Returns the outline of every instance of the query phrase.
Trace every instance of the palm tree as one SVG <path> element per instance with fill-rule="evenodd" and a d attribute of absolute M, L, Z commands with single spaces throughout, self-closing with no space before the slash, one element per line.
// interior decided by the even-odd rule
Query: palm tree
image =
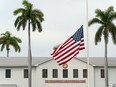
<path fill-rule="evenodd" d="M 11 45 L 15 50 L 15 52 L 20 52 L 21 50 L 20 45 L 19 47 L 19 43 L 21 43 L 22 42 L 20 38 L 13 36 L 12 35 L 9 31 L 4 32 L 6 33 L 2 33 L 0 39 L 1 50 L 2 52 L 5 47 L 7 51 L 7 57 L 9 57 L 9 53 L 10 47 Z"/>
<path fill-rule="evenodd" d="M 29 82 L 28 83 L 29 87 L 31 87 L 31 77 L 32 67 L 31 69 L 32 64 L 32 60 L 31 47 L 30 28 L 32 25 L 32 31 L 35 31 L 37 29 L 40 33 L 42 30 L 41 22 L 44 21 L 44 17 L 43 19 L 44 14 L 39 10 L 37 9 L 33 9 L 33 5 L 29 2 L 25 0 L 23 0 L 23 3 L 22 3 L 24 6 L 24 8 L 19 8 L 14 11 L 14 15 L 18 15 L 19 13 L 19 15 L 16 19 L 15 23 L 14 24 L 18 31 L 19 31 L 21 27 L 22 27 L 24 31 L 26 26 L 28 23 L 28 69 L 29 73 L 28 74 L 29 78 Z"/>
<path fill-rule="evenodd" d="M 105 11 L 103 11 L 99 9 L 96 9 L 95 14 L 96 12 L 96 17 L 90 20 L 88 24 L 90 26 L 94 24 L 100 24 L 100 26 L 99 26 L 97 31 L 95 35 L 95 44 L 97 45 L 101 40 L 102 34 L 104 36 L 105 48 L 105 63 L 104 67 L 105 71 L 105 87 L 108 87 L 108 68 L 107 53 L 107 47 L 109 39 L 109 34 L 111 34 L 113 43 L 116 45 L 116 28 L 114 23 L 113 22 L 114 19 L 116 19 L 116 11 L 115 13 L 112 6 L 111 6 Z"/>

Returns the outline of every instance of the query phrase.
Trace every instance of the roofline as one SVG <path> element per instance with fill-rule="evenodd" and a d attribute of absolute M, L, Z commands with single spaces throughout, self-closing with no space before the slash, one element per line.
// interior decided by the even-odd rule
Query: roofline
<path fill-rule="evenodd" d="M 92 66 L 95 68 L 104 68 L 104 66 Z M 108 68 L 116 68 L 116 66 L 108 66 Z"/>
<path fill-rule="evenodd" d="M 80 59 L 76 57 L 75 58 L 75 59 L 85 63 L 87 64 L 87 62 Z M 89 65 L 94 66 L 96 65 L 89 63 Z M 84 58 L 84 57 L 83 56 L 83 58 Z M 86 58 L 86 57 L 85 56 L 85 58 Z"/>
<path fill-rule="evenodd" d="M 28 68 L 28 66 L 0 66 L 0 68 Z M 32 68 L 35 68 L 37 66 L 32 66 Z"/>
<path fill-rule="evenodd" d="M 53 58 L 50 59 L 45 61 L 41 63 L 37 64 L 39 66 L 43 64 L 53 60 Z"/>

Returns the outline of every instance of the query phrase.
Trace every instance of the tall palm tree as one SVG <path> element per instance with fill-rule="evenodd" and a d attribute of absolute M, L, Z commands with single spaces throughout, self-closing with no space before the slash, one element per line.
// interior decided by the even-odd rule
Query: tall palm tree
<path fill-rule="evenodd" d="M 107 47 L 109 39 L 109 34 L 111 34 L 113 43 L 116 45 L 116 28 L 114 23 L 113 20 L 116 19 L 116 12 L 114 12 L 113 8 L 111 5 L 108 9 L 107 7 L 107 10 L 103 11 L 99 9 L 96 9 L 95 14 L 96 12 L 96 17 L 90 20 L 88 24 L 90 26 L 94 24 L 100 24 L 100 26 L 99 26 L 97 31 L 95 35 L 95 44 L 97 45 L 101 40 L 102 35 L 103 35 L 105 44 L 105 63 L 104 67 L 105 71 L 105 87 L 108 87 L 108 68 L 107 53 Z"/>
<path fill-rule="evenodd" d="M 29 2 L 27 0 L 23 0 L 22 5 L 23 3 L 24 8 L 19 8 L 14 11 L 14 15 L 18 15 L 19 13 L 19 15 L 16 19 L 15 23 L 14 24 L 18 31 L 19 31 L 22 26 L 23 30 L 25 30 L 26 25 L 28 24 L 28 69 L 29 73 L 28 74 L 29 78 L 29 82 L 28 83 L 29 87 L 31 87 L 31 79 L 32 65 L 32 59 L 31 48 L 31 44 L 30 31 L 30 27 L 32 27 L 32 31 L 35 31 L 37 29 L 40 33 L 42 30 L 41 22 L 44 21 L 44 17 L 43 19 L 44 14 L 39 10 L 37 9 L 33 9 L 33 5 Z"/>
<path fill-rule="evenodd" d="M 9 53 L 10 47 L 11 45 L 15 50 L 15 52 L 20 52 L 21 50 L 20 45 L 19 47 L 19 43 L 21 43 L 22 42 L 20 38 L 13 36 L 12 35 L 9 31 L 4 32 L 6 33 L 2 33 L 0 39 L 1 50 L 2 52 L 5 47 L 7 51 L 7 57 L 9 57 Z"/>

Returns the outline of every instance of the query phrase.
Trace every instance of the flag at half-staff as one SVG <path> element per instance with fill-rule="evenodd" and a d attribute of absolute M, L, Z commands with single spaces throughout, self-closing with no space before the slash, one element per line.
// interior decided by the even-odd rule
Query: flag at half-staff
<path fill-rule="evenodd" d="M 76 34 L 74 34 L 69 38 L 62 44 L 57 47 L 53 52 L 51 55 L 57 62 L 60 66 L 61 65 L 65 64 L 73 58 L 78 54 L 79 54 L 80 51 L 84 49 L 85 49 L 84 42 L 83 27 L 82 25 L 75 33 Z"/>

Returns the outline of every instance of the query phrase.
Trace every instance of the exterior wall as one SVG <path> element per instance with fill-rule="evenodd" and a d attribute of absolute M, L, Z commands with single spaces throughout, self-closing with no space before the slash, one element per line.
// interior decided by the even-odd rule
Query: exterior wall
<path fill-rule="evenodd" d="M 105 69 L 103 68 L 95 68 L 95 87 L 105 87 L 105 79 L 103 78 L 101 78 L 101 73 L 100 75 L 101 71 L 100 73 L 101 69 Z M 108 67 L 108 71 L 109 83 L 109 87 L 112 87 L 114 83 L 115 85 L 116 83 L 116 67 L 112 68 L 114 67 L 110 67 L 109 69 Z"/>
<path fill-rule="evenodd" d="M 95 68 L 95 87 L 105 87 L 105 85 L 104 78 L 101 78 L 101 75 L 100 72 L 101 74 L 100 70 L 104 68 Z"/>
<path fill-rule="evenodd" d="M 10 68 L 0 68 L 0 84 L 16 84 L 17 86 L 18 87 L 28 87 L 28 78 L 24 78 L 24 69 L 28 69 L 26 68 L 12 68 L 8 67 Z M 11 78 L 5 78 L 5 69 L 11 69 Z M 32 77 L 33 81 L 33 87 L 35 87 L 35 83 L 36 85 L 35 80 L 35 68 L 33 68 L 33 73 L 32 71 L 33 75 L 32 74 L 33 78 Z"/>
<path fill-rule="evenodd" d="M 111 85 L 116 84 L 116 67 L 114 68 L 109 68 L 109 84 Z"/>
<path fill-rule="evenodd" d="M 87 78 L 83 78 L 83 69 L 87 69 L 87 64 L 81 61 L 76 59 L 72 59 L 68 64 L 68 78 L 63 78 L 63 69 L 64 69 L 63 67 L 58 65 L 55 60 L 52 60 L 37 66 L 38 67 L 33 67 L 32 72 L 32 87 L 41 87 L 39 86 L 44 87 L 65 87 L 63 86 L 71 87 L 73 84 L 73 87 L 87 87 L 87 80 L 88 80 Z M 28 87 L 28 78 L 24 78 L 24 69 L 28 69 L 25 67 L 12 67 L 6 68 L 8 67 L 4 68 L 6 67 L 0 67 L 0 84 L 16 84 L 17 86 L 18 87 Z M 90 87 L 94 87 L 94 70 L 93 66 L 90 65 L 89 70 L 90 68 Z M 48 78 L 42 78 L 42 69 L 48 69 Z M 11 78 L 5 78 L 5 70 L 7 69 L 11 69 Z M 52 75 L 52 70 L 54 69 L 58 69 L 58 78 L 53 78 Z M 73 69 L 78 69 L 78 78 L 73 78 Z M 51 79 L 53 81 L 60 81 L 65 83 L 61 83 L 55 82 L 50 83 Z M 47 80 L 48 82 L 45 81 Z"/>
<path fill-rule="evenodd" d="M 49 61 L 37 66 L 38 67 L 33 67 L 32 72 L 32 87 L 41 87 L 39 86 L 44 87 L 66 87 L 64 86 L 69 87 L 87 87 L 87 80 L 88 80 L 87 78 L 83 78 L 83 69 L 87 69 L 87 64 L 77 59 L 72 59 L 68 64 L 68 78 L 63 78 L 63 69 L 64 69 L 63 67 L 58 65 L 55 60 L 53 60 Z M 16 84 L 17 86 L 18 87 L 28 87 L 28 78 L 24 78 L 24 69 L 28 69 L 25 67 L 0 67 L 0 84 Z M 90 73 L 89 71 L 90 75 L 89 81 L 90 87 L 105 87 L 105 79 L 103 78 L 101 78 L 101 69 L 105 69 L 103 67 L 99 68 L 101 67 L 95 67 L 91 65 L 89 67 Z M 114 87 L 116 86 L 116 67 L 109 67 L 108 72 L 109 70 L 109 87 Z M 42 69 L 48 69 L 48 78 L 42 78 Z M 7 69 L 11 69 L 11 78 L 5 78 L 5 70 Z M 52 75 L 52 70 L 54 69 L 58 69 L 58 78 L 53 78 Z M 78 69 L 78 78 L 73 78 L 73 69 Z M 115 86 L 112 85 L 114 85 L 115 83 Z"/>
<path fill-rule="evenodd" d="M 66 87 L 64 86 L 69 87 L 71 87 L 73 84 L 73 87 L 87 87 L 87 78 L 83 78 L 83 69 L 87 69 L 87 64 L 83 62 L 76 59 L 72 59 L 68 64 L 68 69 L 67 67 L 68 71 L 68 78 L 63 78 L 63 74 L 62 73 L 63 67 L 58 65 L 55 60 L 50 61 L 38 66 L 36 70 L 36 87 L 40 87 L 38 86 L 45 87 Z M 71 80 L 70 81 L 74 80 L 78 81 L 83 80 L 86 82 L 78 83 L 79 82 L 75 83 L 70 82 L 64 83 L 60 83 L 56 82 L 48 83 L 44 82 L 47 80 L 48 81 L 53 80 L 51 81 L 61 80 L 59 81 L 63 82 L 67 80 Z M 90 78 L 90 87 L 94 87 L 94 72 L 93 74 L 94 70 L 93 68 L 90 64 L 90 73 L 91 71 Z M 48 78 L 42 78 L 42 69 L 48 69 Z M 58 69 L 58 78 L 53 78 L 52 75 L 52 69 Z M 73 69 L 78 69 L 78 78 L 73 78 Z"/>

